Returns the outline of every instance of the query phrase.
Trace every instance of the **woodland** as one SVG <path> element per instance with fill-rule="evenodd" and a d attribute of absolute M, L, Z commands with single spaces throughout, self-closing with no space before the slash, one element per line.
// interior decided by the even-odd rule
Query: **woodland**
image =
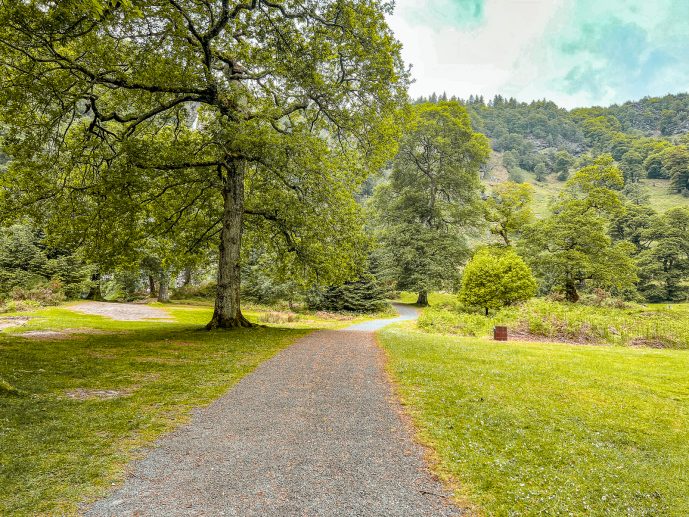
<path fill-rule="evenodd" d="M 184 462 L 200 458 L 187 479 L 208 483 L 201 489 L 183 486 L 207 504 L 248 504 L 270 498 L 264 484 L 294 473 L 299 483 L 277 487 L 275 502 L 292 512 L 307 499 L 325 515 L 335 514 L 325 497 L 348 496 L 368 515 L 367 500 L 393 509 L 381 515 L 432 514 L 400 511 L 403 489 L 416 501 L 446 489 L 461 515 L 688 515 L 689 385 L 689 93 L 633 99 L 619 105 L 565 109 L 552 102 L 437 94 L 411 98 L 412 71 L 402 58 L 402 47 L 388 23 L 395 4 L 377 0 L 0 0 L 0 513 L 10 515 L 76 515 L 126 482 L 134 460 L 151 449 L 179 455 L 161 469 L 172 505 L 184 499 L 169 486 Z M 183 448 L 149 446 L 202 415 L 191 411 L 226 396 L 240 379 L 258 392 L 248 405 L 227 399 L 204 414 L 212 420 Z M 241 475 L 218 477 L 213 461 L 227 467 L 238 450 L 248 454 Z M 419 483 L 396 483 L 432 471 L 439 486 L 419 495 Z M 509 327 L 509 343 L 492 340 L 495 326 Z M 257 414 L 253 435 L 235 418 Z M 239 479 L 242 496 L 232 499 L 223 491 Z M 223 497 L 211 497 L 208 486 L 219 487 Z M 226 514 L 265 514 L 255 508 Z M 407 411 L 416 433 L 399 417 Z M 318 479 L 312 487 L 298 473 Z"/>

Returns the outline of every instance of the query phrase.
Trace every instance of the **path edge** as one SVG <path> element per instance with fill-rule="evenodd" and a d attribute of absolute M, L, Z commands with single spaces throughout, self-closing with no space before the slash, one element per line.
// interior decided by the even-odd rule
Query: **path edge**
<path fill-rule="evenodd" d="M 448 503 L 454 504 L 462 516 L 473 517 L 482 517 L 486 514 L 479 506 L 470 499 L 470 495 L 466 493 L 460 480 L 455 476 L 442 467 L 440 457 L 433 445 L 432 441 L 425 436 L 417 415 L 418 411 L 408 402 L 402 391 L 401 383 L 396 379 L 392 367 L 392 359 L 390 354 L 380 341 L 380 333 L 386 329 L 382 329 L 373 333 L 373 340 L 379 351 L 379 358 L 385 381 L 389 385 L 390 395 L 389 400 L 415 444 L 419 446 L 423 452 L 423 458 L 426 468 L 433 479 L 437 480 L 450 495 L 451 499 Z"/>

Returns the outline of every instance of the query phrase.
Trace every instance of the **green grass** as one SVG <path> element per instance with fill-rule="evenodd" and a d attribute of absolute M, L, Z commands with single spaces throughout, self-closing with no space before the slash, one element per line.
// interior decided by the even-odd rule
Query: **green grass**
<path fill-rule="evenodd" d="M 686 351 L 638 349 L 620 347 L 508 342 L 502 344 L 487 340 L 425 334 L 398 326 L 381 331 L 380 342 L 389 355 L 389 368 L 420 431 L 420 438 L 437 452 L 438 472 L 459 482 L 458 499 L 466 504 L 478 506 L 479 512 L 491 515 L 689 515 L 689 355 Z"/>
<path fill-rule="evenodd" d="M 528 337 L 536 336 L 558 341 L 572 341 L 576 342 L 689 349 L 689 304 L 651 304 L 647 305 L 627 304 L 623 307 L 586 305 L 551 301 L 544 299 L 535 299 L 517 306 L 507 307 L 487 317 L 479 313 L 464 312 L 455 298 L 446 296 L 438 304 L 424 310 L 419 319 L 419 327 L 425 331 L 475 337 L 490 336 L 495 325 L 507 325 L 510 332 L 522 334 Z"/>
<path fill-rule="evenodd" d="M 447 304 L 456 299 L 456 295 L 450 293 L 440 292 L 431 292 L 428 296 L 429 305 L 434 306 L 440 304 Z M 402 291 L 399 297 L 396 301 L 406 304 L 415 304 L 419 293 L 415 293 L 406 291 Z"/>
<path fill-rule="evenodd" d="M 210 318 L 209 307 L 164 306 L 176 319 L 168 322 L 119 322 L 96 316 L 81 315 L 59 307 L 28 313 L 33 318 L 29 324 L 12 332 L 40 329 L 85 329 L 93 333 L 70 336 L 66 339 L 27 339 L 8 332 L 0 332 L 0 507 L 0 515 L 76 514 L 80 502 L 92 500 L 123 479 L 123 467 L 137 454 L 137 450 L 189 418 L 190 409 L 211 402 L 259 364 L 307 332 L 299 329 L 259 328 L 246 330 L 209 332 L 199 330 Z M 96 396 L 82 400 L 70 398 L 69 394 L 95 394 L 87 390 L 109 390 L 121 396 L 105 399 Z M 299 325 L 306 327 L 322 326 L 328 322 L 314 318 Z"/>

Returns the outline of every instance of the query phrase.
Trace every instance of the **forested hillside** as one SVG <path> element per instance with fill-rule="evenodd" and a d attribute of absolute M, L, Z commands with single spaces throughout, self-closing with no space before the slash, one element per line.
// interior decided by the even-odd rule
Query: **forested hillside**
<path fill-rule="evenodd" d="M 659 98 L 650 97 L 604 108 L 600 107 L 579 108 L 568 111 L 549 101 L 520 102 L 497 95 L 487 102 L 481 95 L 460 101 L 468 109 L 474 128 L 490 138 L 494 155 L 483 173 L 483 179 L 490 184 L 510 179 L 517 182 L 531 181 L 535 187 L 535 202 L 538 214 L 542 214 L 550 198 L 554 196 L 572 172 L 591 163 L 596 156 L 610 153 L 623 172 L 626 192 L 630 195 L 649 200 L 654 207 L 662 211 L 672 207 L 689 205 L 689 94 L 677 94 Z M 417 99 L 417 102 L 437 102 L 447 98 L 446 94 Z"/>

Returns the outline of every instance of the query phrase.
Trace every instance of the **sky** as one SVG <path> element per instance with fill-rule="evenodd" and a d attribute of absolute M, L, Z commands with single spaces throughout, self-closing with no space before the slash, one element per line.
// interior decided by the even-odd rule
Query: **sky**
<path fill-rule="evenodd" d="M 689 91 L 689 0 L 397 0 L 395 12 L 388 21 L 402 45 L 405 62 L 412 65 L 413 83 L 410 90 L 412 97 L 444 92 L 463 98 L 478 94 L 488 98 L 498 93 L 525 101 L 546 98 L 568 108 L 597 105 L 604 106 L 644 97 Z"/>

